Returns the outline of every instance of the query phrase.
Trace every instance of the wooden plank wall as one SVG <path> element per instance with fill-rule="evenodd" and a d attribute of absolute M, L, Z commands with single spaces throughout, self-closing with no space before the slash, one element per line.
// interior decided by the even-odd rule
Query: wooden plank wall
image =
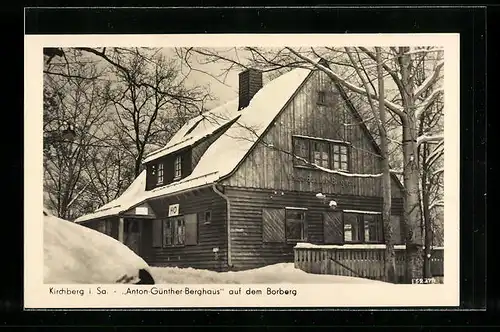
<path fill-rule="evenodd" d="M 293 166 L 293 157 L 289 154 L 292 150 L 292 135 L 301 135 L 338 140 L 345 140 L 351 142 L 351 164 L 353 173 L 379 173 L 381 169 L 380 159 L 371 142 L 359 125 L 351 125 L 356 123 L 352 114 L 335 90 L 334 86 L 323 73 L 317 72 L 312 74 L 310 78 L 297 93 L 291 102 L 273 124 L 261 143 L 266 144 L 259 144 L 242 164 L 232 177 L 225 181 L 225 185 L 240 187 L 261 188 L 300 191 L 311 191 L 363 196 L 381 196 L 381 178 L 364 178 L 346 177 L 317 170 L 298 168 Z M 321 89 L 328 89 L 326 105 L 317 105 L 317 92 Z M 393 197 L 402 197 L 400 190 L 395 182 L 393 182 Z M 264 146 L 271 143 L 275 149 Z M 342 123 L 348 123 L 352 126 L 344 127 Z"/>
<path fill-rule="evenodd" d="M 283 262 L 293 262 L 293 244 L 277 243 L 262 243 L 262 207 L 278 208 L 291 207 L 299 207 L 308 208 L 307 216 L 308 226 L 307 234 L 309 235 L 308 242 L 319 244 L 323 244 L 323 230 L 322 213 L 331 209 L 315 197 L 315 193 L 311 192 L 304 193 L 300 192 L 276 192 L 269 190 L 244 189 L 233 187 L 225 187 L 225 193 L 230 198 L 231 206 L 231 240 L 233 265 L 235 270 L 243 270 Z M 336 195 L 335 199 L 340 209 L 351 209 L 375 211 L 382 211 L 382 199 L 375 197 L 342 196 Z M 402 215 L 402 199 L 394 199 L 393 204 L 393 214 Z"/>
<path fill-rule="evenodd" d="M 207 188 L 193 194 L 162 198 L 150 201 L 150 206 L 154 209 L 157 219 L 167 218 L 168 206 L 172 204 L 180 204 L 180 214 L 183 215 L 195 213 L 203 213 L 209 210 L 211 211 L 211 224 L 205 225 L 202 219 L 198 217 L 198 245 L 192 245 L 180 247 L 152 248 L 152 235 L 153 229 L 152 224 L 152 220 L 144 220 L 142 238 L 143 245 L 142 247 L 144 259 L 152 266 L 168 266 L 189 267 L 213 270 L 223 270 L 227 269 L 226 202 L 211 189 Z M 219 248 L 219 259 L 216 260 L 212 249 L 216 247 Z"/>

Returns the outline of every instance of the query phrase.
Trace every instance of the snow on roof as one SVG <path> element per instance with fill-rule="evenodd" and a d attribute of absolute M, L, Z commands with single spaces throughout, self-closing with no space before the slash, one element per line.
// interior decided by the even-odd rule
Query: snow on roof
<path fill-rule="evenodd" d="M 94 213 L 88 214 L 80 217 L 75 220 L 77 223 L 92 219 L 96 219 L 104 217 L 118 214 L 127 210 L 132 206 L 139 200 L 139 201 L 145 196 L 146 180 L 146 169 L 140 173 L 140 174 L 124 192 L 121 196 L 96 209 Z"/>
<path fill-rule="evenodd" d="M 304 81 L 311 71 L 307 69 L 297 68 L 278 77 L 267 84 L 260 90 L 255 95 L 251 100 L 249 105 L 240 111 L 241 115 L 237 121 L 219 138 L 209 147 L 200 160 L 197 166 L 193 172 L 193 175 L 197 176 L 217 170 L 221 178 L 233 171 L 238 164 L 252 147 L 270 124 Z"/>
<path fill-rule="evenodd" d="M 207 136 L 236 118 L 241 114 L 237 111 L 238 104 L 238 100 L 236 99 L 203 113 L 187 122 L 170 140 L 165 147 L 162 148 L 151 153 L 144 159 L 143 164 L 171 153 L 193 144 Z"/>
<path fill-rule="evenodd" d="M 76 222 L 100 218 L 107 216 L 120 214 L 149 199 L 175 193 L 180 191 L 211 184 L 232 172 L 286 104 L 308 76 L 311 71 L 307 69 L 297 68 L 278 77 L 268 83 L 254 95 L 247 107 L 238 111 L 238 99 L 231 101 L 191 120 L 174 136 L 166 147 L 147 157 L 145 162 L 152 160 L 177 150 L 183 143 L 185 133 L 198 121 L 203 119 L 194 130 L 188 136 L 192 142 L 205 136 L 238 117 L 236 121 L 208 148 L 199 161 L 191 175 L 181 180 L 149 191 L 145 191 L 145 181 L 146 175 L 145 170 L 120 197 L 98 209 L 94 213 L 77 218 Z"/>

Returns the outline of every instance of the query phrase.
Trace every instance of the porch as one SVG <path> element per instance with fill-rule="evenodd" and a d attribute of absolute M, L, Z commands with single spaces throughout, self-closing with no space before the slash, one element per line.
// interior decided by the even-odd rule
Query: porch
<path fill-rule="evenodd" d="M 382 280 L 384 273 L 384 259 L 385 245 L 373 244 L 375 245 L 314 245 L 306 243 L 299 243 L 294 249 L 294 263 L 295 267 L 309 273 L 359 277 L 378 280 Z M 431 255 L 431 275 L 437 279 L 441 279 L 444 275 L 443 262 L 444 252 L 444 248 L 433 248 Z M 396 265 L 396 280 L 401 283 L 404 280 L 405 272 L 405 245 L 395 245 Z"/>

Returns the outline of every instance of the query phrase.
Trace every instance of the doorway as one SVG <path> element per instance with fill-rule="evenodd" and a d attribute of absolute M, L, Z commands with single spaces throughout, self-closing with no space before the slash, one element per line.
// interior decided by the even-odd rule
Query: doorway
<path fill-rule="evenodd" d="M 126 245 L 133 251 L 138 255 L 140 255 L 141 231 L 141 219 L 133 219 L 127 218 L 124 222 L 124 244 Z"/>

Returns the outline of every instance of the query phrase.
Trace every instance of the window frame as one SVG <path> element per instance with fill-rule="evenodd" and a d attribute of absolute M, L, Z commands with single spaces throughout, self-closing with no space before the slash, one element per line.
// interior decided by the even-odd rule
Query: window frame
<path fill-rule="evenodd" d="M 317 100 L 316 104 L 318 105 L 322 105 L 323 106 L 327 105 L 327 91 L 323 90 L 318 90 L 317 93 Z"/>
<path fill-rule="evenodd" d="M 156 185 L 163 185 L 164 183 L 164 165 L 161 161 L 157 166 L 157 174 Z"/>
<path fill-rule="evenodd" d="M 285 238 L 284 241 L 287 244 L 294 244 L 300 242 L 307 242 L 307 208 L 293 207 L 284 207 L 285 212 L 284 216 L 285 216 L 284 224 Z M 290 239 L 288 236 L 288 226 L 289 222 L 293 223 L 297 223 L 301 224 L 301 239 Z M 301 219 L 297 219 L 291 218 L 289 219 L 288 214 L 292 212 L 300 213 L 304 217 Z"/>
<path fill-rule="evenodd" d="M 383 226 L 382 213 L 375 213 L 367 211 L 362 211 L 352 212 L 348 210 L 343 210 L 342 213 L 343 235 L 343 242 L 346 244 L 385 244 L 385 236 Z M 377 225 L 380 236 L 381 239 L 372 241 L 366 239 L 366 221 L 365 216 L 373 216 L 375 219 L 375 224 Z M 346 215 L 351 215 L 355 216 L 357 232 L 358 234 L 359 240 L 354 241 L 350 241 L 346 240 Z M 351 235 L 352 231 L 351 229 Z M 352 239 L 352 234 L 351 238 Z"/>
<path fill-rule="evenodd" d="M 210 210 L 205 210 L 203 213 L 203 223 L 204 225 L 208 225 L 211 224 L 212 216 L 212 211 Z M 207 217 L 208 215 L 208 219 Z"/>
<path fill-rule="evenodd" d="M 182 176 L 182 155 L 178 154 L 174 159 L 174 169 L 173 180 L 179 180 Z"/>
<path fill-rule="evenodd" d="M 178 216 L 167 218 L 162 219 L 162 248 L 181 247 L 186 247 L 186 228 L 185 217 L 183 214 L 182 216 Z M 179 235 L 178 230 L 179 225 L 178 224 L 179 221 L 181 221 L 181 226 L 183 229 L 183 239 L 181 244 L 177 240 Z M 167 223 L 171 229 L 170 236 L 170 244 L 167 244 L 165 230 Z"/>
<path fill-rule="evenodd" d="M 311 164 L 315 164 L 315 151 L 317 151 L 314 144 L 319 142 L 325 146 L 327 146 L 327 153 L 328 163 L 327 168 L 348 173 L 351 172 L 351 159 L 352 147 L 350 142 L 346 141 L 341 141 L 329 139 L 307 137 L 299 135 L 292 135 L 292 151 L 294 156 L 299 156 L 307 160 L 308 164 L 294 157 L 293 160 L 294 167 L 313 169 L 318 169 Z M 308 158 L 304 158 L 297 150 L 300 145 L 307 146 Z M 336 157 L 338 155 L 338 168 L 335 167 Z M 345 169 L 339 167 L 345 164 Z M 345 156 L 345 161 L 342 160 L 342 156 Z M 340 152 L 345 149 L 345 154 Z M 336 148 L 338 148 L 338 153 L 336 152 Z M 323 165 L 317 165 L 319 166 L 326 167 Z M 318 151 L 321 153 L 324 151 Z"/>

